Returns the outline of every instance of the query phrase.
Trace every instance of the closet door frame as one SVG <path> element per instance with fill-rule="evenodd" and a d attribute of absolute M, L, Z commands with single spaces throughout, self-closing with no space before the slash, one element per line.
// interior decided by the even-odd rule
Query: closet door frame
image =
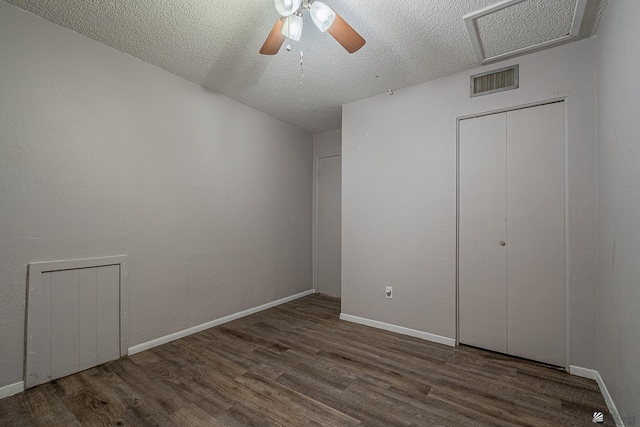
<path fill-rule="evenodd" d="M 460 333 L 459 268 L 460 228 L 460 123 L 462 120 L 503 113 L 551 104 L 560 102 L 564 102 L 565 112 L 565 129 L 564 150 L 565 154 L 564 189 L 565 217 L 564 216 L 565 232 L 565 244 L 564 253 L 565 275 L 564 287 L 565 293 L 565 371 L 570 372 L 570 361 L 569 357 L 570 349 L 570 338 L 569 305 L 570 297 L 569 286 L 570 282 L 569 277 L 569 262 L 568 251 L 569 247 L 568 236 L 568 201 L 569 197 L 568 192 L 568 139 L 566 133 L 566 117 L 567 101 L 566 96 L 552 99 L 524 104 L 517 106 L 483 112 L 461 116 L 456 119 L 456 270 L 456 346 L 460 345 Z"/>

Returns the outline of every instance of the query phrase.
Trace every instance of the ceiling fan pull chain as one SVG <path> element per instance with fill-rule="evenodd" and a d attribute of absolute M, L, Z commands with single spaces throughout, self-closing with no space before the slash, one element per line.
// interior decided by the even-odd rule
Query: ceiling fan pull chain
<path fill-rule="evenodd" d="M 303 58 L 304 56 L 302 51 L 300 51 L 300 57 L 301 75 L 301 79 L 300 83 L 302 84 L 303 83 L 304 73 L 303 62 Z"/>

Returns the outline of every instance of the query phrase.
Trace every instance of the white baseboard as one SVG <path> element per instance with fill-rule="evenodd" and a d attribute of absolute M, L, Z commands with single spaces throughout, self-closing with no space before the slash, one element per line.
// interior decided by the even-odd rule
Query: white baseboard
<path fill-rule="evenodd" d="M 437 335 L 413 329 L 377 321 L 341 313 L 340 318 L 342 320 L 348 321 L 372 327 L 389 331 L 422 339 L 433 342 L 455 347 L 456 341 L 455 339 Z"/>
<path fill-rule="evenodd" d="M 0 387 L 0 399 L 6 398 L 24 391 L 24 381 L 21 381 L 16 383 L 7 385 L 2 387 Z"/>
<path fill-rule="evenodd" d="M 268 303 L 233 314 L 217 319 L 171 334 L 146 342 L 128 348 L 128 354 L 132 355 L 152 348 L 187 336 L 249 315 L 298 299 L 316 292 L 312 289 Z"/>
<path fill-rule="evenodd" d="M 572 365 L 570 365 L 569 373 L 576 376 L 594 380 L 596 381 L 599 376 L 599 372 L 595 370 Z"/>
<path fill-rule="evenodd" d="M 594 380 L 596 381 L 604 398 L 609 411 L 612 415 L 617 427 L 625 427 L 623 420 L 620 416 L 616 406 L 600 374 L 597 370 L 589 369 L 576 366 L 570 364 L 570 374 Z"/>

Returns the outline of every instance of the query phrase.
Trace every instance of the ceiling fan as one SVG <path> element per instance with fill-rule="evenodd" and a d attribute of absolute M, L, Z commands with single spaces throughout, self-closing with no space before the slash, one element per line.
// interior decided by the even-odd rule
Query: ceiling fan
<path fill-rule="evenodd" d="M 286 37 L 299 42 L 303 24 L 303 11 L 308 9 L 314 23 L 321 32 L 329 32 L 349 53 L 353 53 L 360 49 L 366 42 L 342 17 L 321 1 L 309 0 L 274 0 L 276 9 L 280 15 L 260 50 L 260 54 L 269 55 L 277 54 Z"/>

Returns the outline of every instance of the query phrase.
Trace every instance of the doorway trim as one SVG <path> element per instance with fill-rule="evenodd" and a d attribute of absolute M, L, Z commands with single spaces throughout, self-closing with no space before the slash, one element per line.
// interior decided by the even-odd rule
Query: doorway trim
<path fill-rule="evenodd" d="M 565 263 L 565 370 L 570 373 L 570 289 L 569 250 L 570 246 L 568 237 L 569 223 L 568 158 L 568 127 L 567 114 L 568 98 L 564 96 L 547 100 L 523 104 L 517 106 L 509 107 L 457 117 L 456 122 L 456 237 L 455 268 L 456 334 L 455 345 L 459 347 L 460 327 L 459 290 L 459 244 L 460 184 L 460 122 L 464 120 L 513 111 L 530 108 L 561 102 L 565 102 L 565 129 L 564 150 L 565 154 L 564 165 L 564 197 L 565 216 L 564 220 L 565 230 L 565 251 L 564 251 Z"/>
<path fill-rule="evenodd" d="M 318 219 L 319 211 L 319 189 L 319 168 L 320 160 L 323 159 L 342 156 L 341 152 L 319 155 L 313 158 L 314 165 L 313 180 L 313 196 L 312 201 L 313 205 L 312 212 L 312 222 L 313 226 L 312 235 L 312 286 L 315 293 L 318 293 L 318 241 L 319 223 Z"/>

